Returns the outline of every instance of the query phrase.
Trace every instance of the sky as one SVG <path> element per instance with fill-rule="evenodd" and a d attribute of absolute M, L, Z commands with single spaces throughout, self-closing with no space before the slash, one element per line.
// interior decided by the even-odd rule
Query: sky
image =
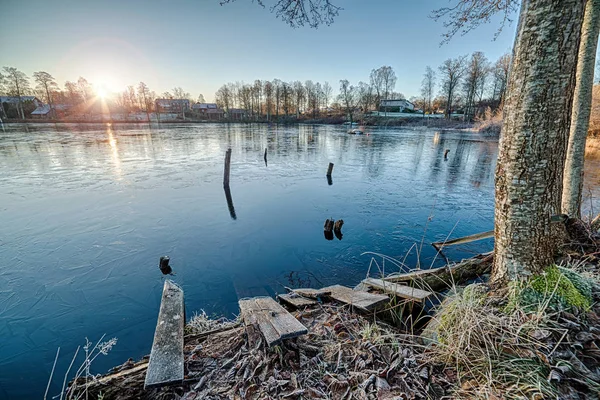
<path fill-rule="evenodd" d="M 457 36 L 448 44 L 440 46 L 441 36 L 445 31 L 444 25 L 429 18 L 431 11 L 455 2 L 447 0 L 332 0 L 334 4 L 344 7 L 332 26 L 292 28 L 251 0 L 241 0 L 221 6 L 219 0 L 26 0 L 0 0 L 0 66 L 16 67 L 30 76 L 36 71 L 47 71 L 54 76 L 61 88 L 66 80 L 76 81 L 81 75 L 93 84 L 105 86 L 109 91 L 119 91 L 143 81 L 158 94 L 179 86 L 196 98 L 201 93 L 210 102 L 219 87 L 226 82 L 280 79 L 286 81 L 328 81 L 337 93 L 340 79 L 347 79 L 354 84 L 361 80 L 367 82 L 372 69 L 385 65 L 392 66 L 397 76 L 396 90 L 409 97 L 419 95 L 423 72 L 428 65 L 435 69 L 447 58 L 482 51 L 492 62 L 512 49 L 516 27 L 516 19 L 494 40 L 500 21 L 499 17 L 464 36 Z M 276 0 L 264 0 L 266 4 L 273 4 Z"/>

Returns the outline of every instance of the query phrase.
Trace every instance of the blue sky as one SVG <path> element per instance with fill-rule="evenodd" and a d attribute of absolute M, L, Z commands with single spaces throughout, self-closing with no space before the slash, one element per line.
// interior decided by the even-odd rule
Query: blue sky
<path fill-rule="evenodd" d="M 425 67 L 430 64 L 435 69 L 447 58 L 482 50 L 492 62 L 512 48 L 517 19 L 494 41 L 499 19 L 464 36 L 457 36 L 447 45 L 439 46 L 444 26 L 427 17 L 433 9 L 450 4 L 448 0 L 407 1 L 381 0 L 338 0 L 333 2 L 344 8 L 333 25 L 317 29 L 303 28 L 293 29 L 250 0 L 241 0 L 221 7 L 218 0 L 104 0 L 100 1 L 78 0 L 2 0 L 0 6 L 0 66 L 13 66 L 30 75 L 35 71 L 44 70 L 51 73 L 62 87 L 65 80 L 76 80 L 80 75 L 97 84 L 103 84 L 112 90 L 121 90 L 127 85 L 143 81 L 158 94 L 179 85 L 195 97 L 201 92 L 210 101 L 219 86 L 229 81 L 249 81 L 265 79 L 329 81 L 336 92 L 341 78 L 356 83 L 361 80 L 367 81 L 371 70 L 383 65 L 392 65 L 398 78 L 396 89 L 409 97 L 418 94 Z M 268 4 L 275 0 L 264 0 Z"/>

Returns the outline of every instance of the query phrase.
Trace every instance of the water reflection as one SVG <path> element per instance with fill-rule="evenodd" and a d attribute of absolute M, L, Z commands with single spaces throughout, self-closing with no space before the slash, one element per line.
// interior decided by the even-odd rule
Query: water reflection
<path fill-rule="evenodd" d="M 234 205 L 233 204 L 231 193 L 229 185 L 224 185 L 224 190 L 226 198 L 227 204 L 229 210 L 230 216 L 232 220 L 237 220 L 237 217 Z"/>

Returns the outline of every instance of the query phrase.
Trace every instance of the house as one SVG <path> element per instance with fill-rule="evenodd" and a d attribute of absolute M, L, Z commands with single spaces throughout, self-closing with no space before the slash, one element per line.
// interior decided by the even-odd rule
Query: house
<path fill-rule="evenodd" d="M 192 110 L 198 114 L 200 114 L 201 118 L 206 119 L 221 120 L 224 116 L 224 111 L 218 108 L 217 104 L 213 103 L 196 103 L 192 105 Z"/>
<path fill-rule="evenodd" d="M 227 114 L 229 119 L 234 120 L 242 120 L 246 118 L 248 113 L 247 110 L 242 109 L 238 109 L 232 108 L 233 109 L 229 109 Z"/>
<path fill-rule="evenodd" d="M 23 103 L 31 102 L 37 107 L 43 104 L 37 97 L 33 96 L 20 96 L 20 100 L 22 104 Z M 15 105 L 19 103 L 19 97 L 17 96 L 0 96 L 0 103 L 4 103 L 13 104 Z"/>
<path fill-rule="evenodd" d="M 190 101 L 186 99 L 155 99 L 156 112 L 173 113 L 181 113 L 186 111 L 190 109 Z"/>
<path fill-rule="evenodd" d="M 66 113 L 71 106 L 64 104 L 58 104 L 52 105 L 52 109 L 49 104 L 40 104 L 35 110 L 31 112 L 32 118 L 36 118 L 41 119 L 56 117 L 65 117 Z"/>
<path fill-rule="evenodd" d="M 402 112 L 405 110 L 415 111 L 415 107 L 413 103 L 405 99 L 391 99 L 387 100 L 380 100 L 379 112 Z"/>

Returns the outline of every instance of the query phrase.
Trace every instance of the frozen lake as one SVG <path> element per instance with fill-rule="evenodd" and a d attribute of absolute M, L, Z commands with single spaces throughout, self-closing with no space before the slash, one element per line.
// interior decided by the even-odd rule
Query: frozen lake
<path fill-rule="evenodd" d="M 130 357 L 138 358 L 150 351 L 164 277 L 158 269 L 159 256 L 169 255 L 176 275 L 172 278 L 184 288 L 187 314 L 203 309 L 210 314 L 232 317 L 237 311 L 238 298 L 284 292 L 284 286 L 319 286 L 337 283 L 355 285 L 365 276 L 371 258 L 360 254 L 369 250 L 404 259 L 412 267 L 418 262 L 414 244 L 424 242 L 419 260 L 423 266 L 439 263 L 429 242 L 490 230 L 493 226 L 493 189 L 497 141 L 471 133 L 373 128 L 368 136 L 346 135 L 342 127 L 320 126 L 212 125 L 171 125 L 167 126 L 43 125 L 6 125 L 0 139 L 0 398 L 42 398 L 57 348 L 62 347 L 51 393 L 56 394 L 77 345 L 104 335 L 118 338 L 118 343 L 108 356 L 97 358 L 91 369 L 100 373 Z M 232 147 L 231 196 L 236 219 L 232 217 L 222 186 L 224 153 Z M 452 260 L 493 249 L 491 239 L 447 251 Z M 322 227 L 326 218 L 344 219 L 343 239 L 325 240 Z M 325 174 L 329 162 L 335 163 L 332 186 L 328 184 Z M 263 160 L 264 149 L 268 147 L 268 166 Z M 449 148 L 448 160 L 442 155 Z"/>

